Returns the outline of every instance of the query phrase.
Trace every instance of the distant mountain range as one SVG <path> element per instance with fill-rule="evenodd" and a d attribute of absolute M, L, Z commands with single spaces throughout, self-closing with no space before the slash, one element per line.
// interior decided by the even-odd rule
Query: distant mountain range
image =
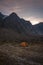
<path fill-rule="evenodd" d="M 32 25 L 30 21 L 27 21 L 21 18 L 15 13 L 14 12 L 12 13 L 8 16 L 4 15 L 0 12 L 0 40 L 5 38 L 6 39 L 10 39 L 10 40 L 14 39 L 12 40 L 17 39 L 24 39 L 25 41 L 25 37 L 27 39 L 28 38 L 29 39 L 35 36 L 41 36 L 39 35 L 43 36 L 43 22 L 40 23 L 35 25 Z"/>

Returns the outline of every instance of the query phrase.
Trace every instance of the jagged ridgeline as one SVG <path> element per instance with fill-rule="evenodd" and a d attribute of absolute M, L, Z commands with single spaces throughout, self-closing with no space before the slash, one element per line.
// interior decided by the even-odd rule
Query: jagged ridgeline
<path fill-rule="evenodd" d="M 19 40 L 26 41 L 30 41 L 35 39 L 36 40 L 41 38 L 42 41 L 43 35 L 43 23 L 40 23 L 36 25 L 32 25 L 30 21 L 27 21 L 22 18 L 21 18 L 15 13 L 14 12 L 9 15 L 10 16 L 4 15 L 0 12 L 0 41 L 4 41 L 2 40 L 7 41 L 21 41 Z"/>

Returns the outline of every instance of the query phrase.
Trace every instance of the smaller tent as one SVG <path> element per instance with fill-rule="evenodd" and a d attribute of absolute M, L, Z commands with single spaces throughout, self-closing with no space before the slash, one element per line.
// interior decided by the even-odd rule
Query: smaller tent
<path fill-rule="evenodd" d="M 20 45 L 22 47 L 27 47 L 28 45 L 28 43 L 26 42 L 21 42 Z"/>

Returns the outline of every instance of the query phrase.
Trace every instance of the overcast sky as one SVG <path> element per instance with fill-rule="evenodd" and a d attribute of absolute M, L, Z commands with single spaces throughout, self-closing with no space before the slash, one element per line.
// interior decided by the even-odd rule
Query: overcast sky
<path fill-rule="evenodd" d="M 30 20 L 32 24 L 35 24 L 39 22 L 43 22 L 43 0 L 0 0 L 0 12 L 4 13 L 2 14 L 7 14 L 8 15 L 13 12 L 15 12 L 19 15 L 18 16 L 27 20 Z"/>

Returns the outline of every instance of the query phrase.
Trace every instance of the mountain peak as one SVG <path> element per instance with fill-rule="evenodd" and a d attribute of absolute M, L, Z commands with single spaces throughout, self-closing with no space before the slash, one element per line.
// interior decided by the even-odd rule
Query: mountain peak
<path fill-rule="evenodd" d="M 16 16 L 18 15 L 14 12 L 9 15 L 11 16 Z"/>

